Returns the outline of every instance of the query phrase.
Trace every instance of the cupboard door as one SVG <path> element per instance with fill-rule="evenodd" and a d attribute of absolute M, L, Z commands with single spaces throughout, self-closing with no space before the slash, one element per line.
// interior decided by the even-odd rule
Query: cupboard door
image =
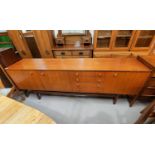
<path fill-rule="evenodd" d="M 138 93 L 144 85 L 149 76 L 149 73 L 141 72 L 105 72 L 102 78 L 103 78 L 103 82 L 101 86 L 100 92 L 104 93 L 119 94 L 125 94 L 134 95 Z"/>
<path fill-rule="evenodd" d="M 93 48 L 97 49 L 106 50 L 110 50 L 112 46 L 113 36 L 113 31 L 111 30 L 98 30 L 96 31 L 95 32 L 94 41 L 94 45 L 95 47 Z"/>
<path fill-rule="evenodd" d="M 153 44 L 155 44 L 155 30 L 138 30 L 136 33 L 134 43 L 132 45 L 131 50 L 139 51 L 140 50 L 144 51 L 148 51 L 149 49 L 152 45 Z"/>
<path fill-rule="evenodd" d="M 49 58 L 53 57 L 52 50 L 52 49 L 54 45 L 53 46 L 54 40 L 53 42 L 54 38 L 53 35 L 53 31 L 47 30 L 33 30 L 33 33 L 39 49 L 40 53 L 42 58 Z"/>
<path fill-rule="evenodd" d="M 114 39 L 112 49 L 115 50 L 129 50 L 135 34 L 135 31 L 131 30 L 118 30 L 116 31 L 115 29 L 114 34 Z"/>
<path fill-rule="evenodd" d="M 32 56 L 31 52 L 22 33 L 21 31 L 17 30 L 8 30 L 8 34 L 16 48 L 22 58 L 31 58 Z"/>
<path fill-rule="evenodd" d="M 49 91 L 57 91 L 68 92 L 72 92 L 72 89 L 70 83 L 71 83 L 70 78 L 70 77 L 67 71 L 38 71 L 38 73 L 39 75 L 44 88 L 44 90 Z"/>
<path fill-rule="evenodd" d="M 39 77 L 39 74 L 35 71 L 11 71 L 9 70 L 7 71 L 9 75 L 14 82 L 17 86 L 19 89 L 34 90 L 44 90 L 43 86 Z"/>

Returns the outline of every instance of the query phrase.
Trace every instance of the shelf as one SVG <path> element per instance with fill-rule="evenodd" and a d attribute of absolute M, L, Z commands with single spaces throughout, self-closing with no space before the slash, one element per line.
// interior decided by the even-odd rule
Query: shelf
<path fill-rule="evenodd" d="M 131 35 L 118 35 L 115 37 L 131 37 Z"/>
<path fill-rule="evenodd" d="M 154 36 L 150 35 L 146 35 L 148 36 L 139 36 L 138 39 L 141 38 L 139 39 L 143 39 L 144 37 L 144 39 L 148 38 L 152 38 Z"/>
<path fill-rule="evenodd" d="M 0 42 L 0 44 L 12 44 L 12 42 Z"/>
<path fill-rule="evenodd" d="M 155 89 L 155 87 L 147 87 L 147 89 Z"/>
<path fill-rule="evenodd" d="M 111 38 L 111 36 L 98 36 L 97 39 L 100 39 Z"/>

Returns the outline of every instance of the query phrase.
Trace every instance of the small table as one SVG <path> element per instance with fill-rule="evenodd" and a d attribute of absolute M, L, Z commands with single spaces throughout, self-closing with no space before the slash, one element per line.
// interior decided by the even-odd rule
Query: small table
<path fill-rule="evenodd" d="M 0 93 L 0 123 L 3 124 L 55 124 L 55 122 L 50 118 L 41 112 L 31 107 L 25 105 L 19 102 L 4 96 L 3 97 Z"/>

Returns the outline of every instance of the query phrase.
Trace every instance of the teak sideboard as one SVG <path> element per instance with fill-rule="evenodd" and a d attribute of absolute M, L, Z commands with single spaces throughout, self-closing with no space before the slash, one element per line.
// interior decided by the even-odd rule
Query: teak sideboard
<path fill-rule="evenodd" d="M 145 84 L 151 73 L 151 70 L 135 58 L 96 58 L 92 59 L 90 58 L 82 59 L 77 59 L 23 59 L 5 69 L 8 74 L 15 84 L 17 88 L 21 90 L 46 91 L 64 92 L 79 93 L 87 93 L 108 94 L 115 94 L 137 96 Z"/>

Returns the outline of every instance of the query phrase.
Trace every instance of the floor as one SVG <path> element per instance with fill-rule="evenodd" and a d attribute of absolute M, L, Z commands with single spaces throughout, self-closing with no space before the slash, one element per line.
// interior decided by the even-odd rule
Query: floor
<path fill-rule="evenodd" d="M 138 117 L 139 116 L 139 112 L 146 106 L 146 103 L 142 103 L 138 101 L 136 103 L 131 109 L 126 98 L 122 98 L 118 99 L 116 105 L 113 105 L 112 100 L 111 98 L 106 98 L 84 97 L 75 97 L 57 96 L 43 95 L 41 99 L 42 100 L 38 100 L 35 94 L 30 94 L 30 95 L 24 102 L 25 104 L 36 108 L 48 115 L 49 117 L 53 118 L 56 123 L 67 124 L 111 124 L 115 123 L 120 124 L 134 123 Z M 0 93 L 6 94 L 7 90 L 0 91 Z M 19 99 L 17 98 L 17 100 L 21 100 Z"/>

